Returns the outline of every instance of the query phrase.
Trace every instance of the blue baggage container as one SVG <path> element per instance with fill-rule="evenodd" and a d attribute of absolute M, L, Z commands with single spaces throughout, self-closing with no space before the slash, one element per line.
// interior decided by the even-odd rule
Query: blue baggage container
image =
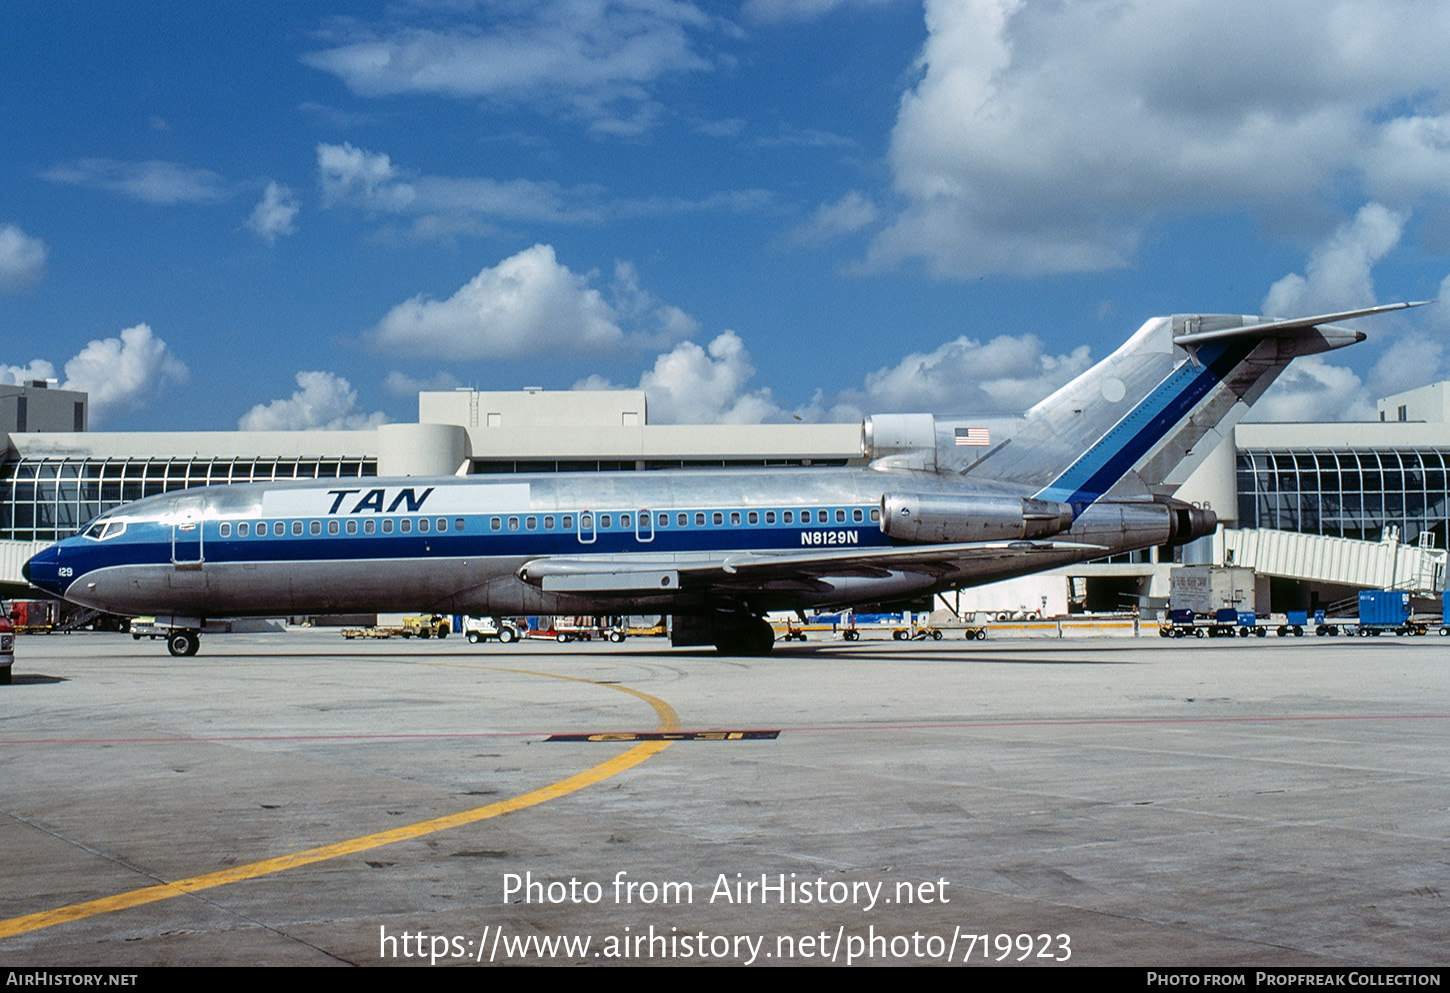
<path fill-rule="evenodd" d="M 1392 627 L 1397 628 L 1403 626 L 1410 617 L 1410 597 L 1408 592 L 1388 590 L 1364 590 L 1359 593 L 1359 622 L 1362 627 Z"/>

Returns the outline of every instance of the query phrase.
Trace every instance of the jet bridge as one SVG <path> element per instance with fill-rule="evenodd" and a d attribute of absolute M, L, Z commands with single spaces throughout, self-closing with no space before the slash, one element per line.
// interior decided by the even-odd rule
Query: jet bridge
<path fill-rule="evenodd" d="M 1399 540 L 1399 528 L 1387 527 L 1381 541 L 1376 542 L 1265 529 L 1221 529 L 1214 537 L 1214 561 L 1223 565 L 1250 568 L 1262 575 L 1366 589 L 1396 589 L 1427 596 L 1443 591 L 1447 551 L 1433 547 L 1433 533 L 1422 531 L 1420 543 L 1408 546 Z"/>

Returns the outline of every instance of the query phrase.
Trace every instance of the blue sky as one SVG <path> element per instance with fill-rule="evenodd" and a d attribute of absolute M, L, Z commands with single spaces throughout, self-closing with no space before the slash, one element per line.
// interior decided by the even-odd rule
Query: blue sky
<path fill-rule="evenodd" d="M 405 0 L 365 3 L 8 2 L 0 7 L 5 96 L 0 103 L 0 382 L 44 376 L 91 393 L 96 430 L 341 427 L 415 418 L 418 388 L 645 387 L 653 422 L 846 419 L 876 410 L 1016 413 L 1101 357 L 1150 316 L 1180 311 L 1303 314 L 1450 295 L 1449 6 L 1439 0 L 1315 1 L 752 0 L 732 5 L 651 0 Z M 1446 377 L 1447 304 L 1369 322 L 1370 343 L 1297 365 L 1264 401 L 1265 415 L 1292 420 L 1370 416 L 1375 397 Z"/>

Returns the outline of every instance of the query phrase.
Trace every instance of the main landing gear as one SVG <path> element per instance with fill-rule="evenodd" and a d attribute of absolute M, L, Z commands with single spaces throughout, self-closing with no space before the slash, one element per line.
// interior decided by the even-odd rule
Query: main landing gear
<path fill-rule="evenodd" d="M 167 637 L 167 646 L 171 656 L 182 657 L 195 656 L 199 648 L 199 632 L 188 629 L 173 629 Z"/>
<path fill-rule="evenodd" d="M 748 656 L 764 656 L 771 652 L 775 639 L 774 630 L 764 618 L 742 610 L 717 610 L 710 613 L 674 615 L 670 623 L 671 642 L 676 647 L 712 645 L 721 653 Z"/>
<path fill-rule="evenodd" d="M 716 649 L 722 654 L 754 656 L 766 656 L 772 651 L 775 639 L 774 629 L 764 618 L 741 614 L 730 616 L 728 622 L 718 623 L 714 642 Z"/>

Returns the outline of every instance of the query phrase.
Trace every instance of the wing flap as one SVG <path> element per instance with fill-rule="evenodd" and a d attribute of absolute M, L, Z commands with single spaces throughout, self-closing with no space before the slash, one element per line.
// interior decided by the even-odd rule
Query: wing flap
<path fill-rule="evenodd" d="M 546 591 L 629 595 L 694 587 L 749 589 L 765 582 L 792 582 L 810 585 L 822 577 L 884 578 L 897 571 L 946 576 L 959 570 L 962 565 L 1056 552 L 1105 550 L 1103 546 L 1075 542 L 1025 540 L 905 546 L 869 549 L 858 548 L 779 553 L 742 551 L 712 555 L 679 555 L 644 553 L 567 558 L 555 557 L 530 560 L 518 569 L 519 578 Z"/>

